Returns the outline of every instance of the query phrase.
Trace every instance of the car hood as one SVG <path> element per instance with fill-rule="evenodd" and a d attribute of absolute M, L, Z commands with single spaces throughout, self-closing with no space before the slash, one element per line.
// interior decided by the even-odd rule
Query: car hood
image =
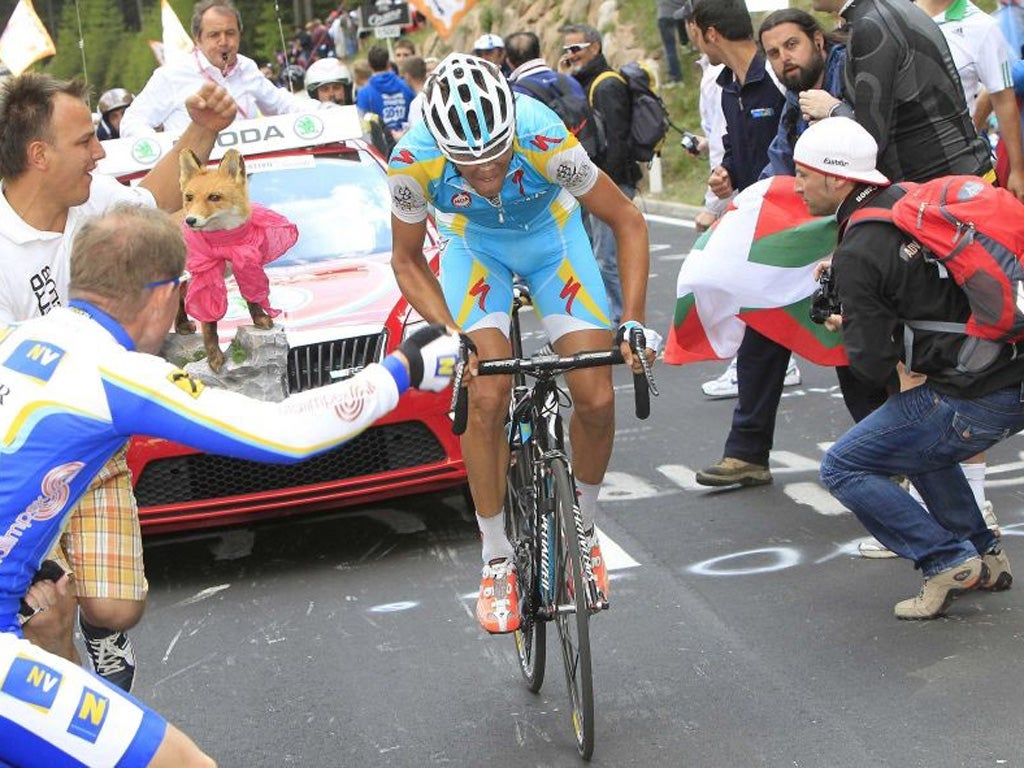
<path fill-rule="evenodd" d="M 276 267 L 271 263 L 264 267 L 270 281 L 270 307 L 282 311 L 273 321 L 285 330 L 290 346 L 295 347 L 320 341 L 380 332 L 393 308 L 400 299 L 400 292 L 390 264 L 390 252 L 365 256 L 341 258 L 304 265 Z M 223 343 L 234 338 L 236 327 L 252 324 L 246 302 L 239 293 L 233 278 L 228 278 L 228 311 L 217 327 Z"/>

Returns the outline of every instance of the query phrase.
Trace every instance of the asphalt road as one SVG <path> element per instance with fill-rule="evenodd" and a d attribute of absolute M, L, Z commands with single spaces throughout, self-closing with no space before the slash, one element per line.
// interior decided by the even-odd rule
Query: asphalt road
<path fill-rule="evenodd" d="M 921 578 L 906 561 L 865 561 L 854 554 L 864 529 L 816 483 L 821 452 L 850 425 L 832 371 L 801 363 L 803 385 L 788 389 L 779 412 L 771 487 L 711 492 L 693 485 L 693 471 L 718 459 L 734 401 L 705 401 L 698 384 L 721 371 L 721 364 L 658 368 L 659 397 L 648 422 L 633 419 L 626 375 L 621 375 L 616 450 L 600 510 L 606 557 L 612 565 L 611 610 L 592 621 L 597 721 L 596 766 L 680 766 L 742 768 L 749 766 L 991 766 L 1024 764 L 1020 655 L 1024 647 L 1024 587 L 1000 594 L 972 594 L 955 603 L 947 618 L 921 623 L 898 622 L 891 606 L 916 592 Z M 396 504 L 229 531 L 223 535 L 148 540 L 146 556 L 151 589 L 148 613 L 133 635 L 141 662 L 135 693 L 189 733 L 224 766 L 571 766 L 578 762 L 566 708 L 566 690 L 553 656 L 543 691 L 533 696 L 521 685 L 511 638 L 486 636 L 472 618 L 480 562 L 476 530 L 459 495 L 421 497 Z M 990 452 L 988 491 L 1003 527 L 1007 552 L 1023 566 L 1024 438 L 1015 437 Z M 685 225 L 652 220 L 651 323 L 667 329 L 673 307 L 675 276 L 694 235 Z"/>

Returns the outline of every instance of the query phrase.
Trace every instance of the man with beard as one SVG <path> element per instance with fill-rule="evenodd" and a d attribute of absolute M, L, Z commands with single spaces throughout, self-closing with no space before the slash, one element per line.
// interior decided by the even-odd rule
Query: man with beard
<path fill-rule="evenodd" d="M 772 13 L 764 19 L 758 32 L 759 41 L 767 59 L 779 80 L 786 88 L 785 98 L 786 102 L 779 124 L 778 133 L 768 149 L 769 163 L 761 173 L 762 178 L 778 175 L 795 175 L 793 148 L 799 136 L 809 125 L 800 112 L 799 93 L 809 89 L 822 89 L 837 97 L 841 97 L 843 68 L 846 58 L 846 48 L 835 33 L 826 33 L 810 14 L 800 9 L 783 9 Z"/>

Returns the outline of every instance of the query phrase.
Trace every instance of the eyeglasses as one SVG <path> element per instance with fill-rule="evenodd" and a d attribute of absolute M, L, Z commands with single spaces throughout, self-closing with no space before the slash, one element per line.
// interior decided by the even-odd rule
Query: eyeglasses
<path fill-rule="evenodd" d="M 184 282 L 188 281 L 192 274 L 187 270 L 183 270 L 181 274 L 173 278 L 149 282 L 144 285 L 145 288 L 155 288 L 164 285 L 170 285 L 177 286 Z"/>
<path fill-rule="evenodd" d="M 580 52 L 590 47 L 593 43 L 586 42 L 581 43 L 576 43 L 563 46 L 563 53 L 572 55 Z"/>

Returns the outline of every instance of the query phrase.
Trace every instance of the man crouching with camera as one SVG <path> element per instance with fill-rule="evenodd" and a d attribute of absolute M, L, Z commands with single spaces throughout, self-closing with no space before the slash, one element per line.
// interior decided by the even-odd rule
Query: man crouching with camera
<path fill-rule="evenodd" d="M 841 325 L 852 372 L 868 384 L 883 385 L 901 360 L 928 379 L 921 385 L 895 395 L 853 427 L 828 450 L 821 465 L 821 481 L 881 543 L 922 570 L 925 582 L 916 596 L 895 604 L 895 615 L 902 619 L 930 619 L 942 615 L 955 597 L 974 589 L 994 591 L 1009 588 L 1012 578 L 1008 559 L 996 537 L 987 527 L 959 463 L 1024 428 L 1024 356 L 1016 357 L 1012 346 L 1005 344 L 991 364 L 972 374 L 957 372 L 958 357 L 967 337 L 958 333 L 918 330 L 908 335 L 905 326 L 912 321 L 966 322 L 971 310 L 963 290 L 920 252 L 914 241 L 890 222 L 867 220 L 847 229 L 851 214 L 860 207 L 888 208 L 904 193 L 876 169 L 877 144 L 869 133 L 852 119 L 836 117 L 820 121 L 803 133 L 795 146 L 796 188 L 813 215 L 836 214 L 842 234 L 831 264 L 842 313 L 829 319 L 829 326 Z M 907 476 L 927 504 L 927 511 L 892 477 Z"/>

